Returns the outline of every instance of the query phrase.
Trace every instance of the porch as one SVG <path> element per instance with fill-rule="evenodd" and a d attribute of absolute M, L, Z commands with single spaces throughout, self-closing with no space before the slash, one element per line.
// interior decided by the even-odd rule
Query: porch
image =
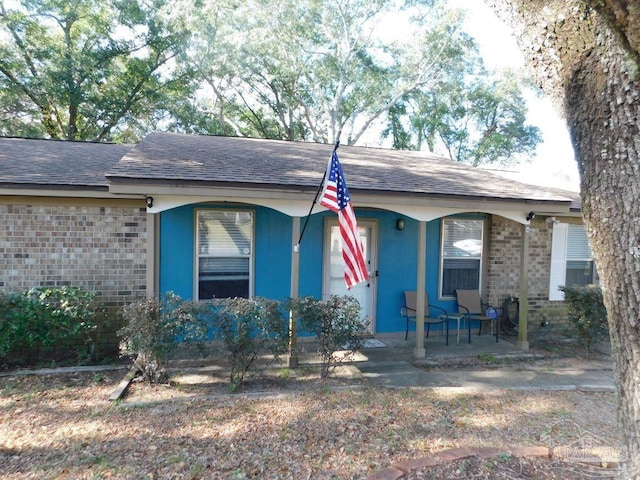
<path fill-rule="evenodd" d="M 348 362 L 339 367 L 331 376 L 331 381 L 327 384 L 321 381 L 316 371 L 305 367 L 317 366 L 320 361 L 316 355 L 316 344 L 308 337 L 300 340 L 299 368 L 292 371 L 285 367 L 285 359 L 270 365 L 255 369 L 255 386 L 247 380 L 248 389 L 257 388 L 267 391 L 274 385 L 283 389 L 283 382 L 293 389 L 306 389 L 329 385 L 333 388 L 358 387 L 365 385 L 393 388 L 432 388 L 449 387 L 473 390 L 492 389 L 559 390 L 614 391 L 612 363 L 609 356 L 588 360 L 573 357 L 557 362 L 542 355 L 521 351 L 514 337 L 502 339 L 497 343 L 492 335 L 477 335 L 476 329 L 472 334 L 472 343 L 451 341 L 447 347 L 444 337 L 436 333 L 425 340 L 426 357 L 417 359 L 414 354 L 415 334 L 405 342 L 403 333 L 377 335 Z M 215 389 L 221 392 L 228 392 L 228 360 L 221 352 L 205 358 L 183 357 L 172 362 L 170 374 L 175 382 L 184 384 L 183 389 L 208 395 Z"/>
<path fill-rule="evenodd" d="M 447 378 L 453 371 L 460 372 L 481 360 L 499 362 L 506 358 L 524 358 L 532 355 L 517 348 L 516 339 L 495 341 L 495 337 L 491 335 L 478 335 L 474 328 L 471 344 L 467 343 L 466 336 L 457 343 L 455 334 L 450 333 L 449 346 L 445 344 L 445 335 L 437 331 L 424 340 L 426 354 L 424 358 L 415 358 L 416 333 L 410 333 L 406 342 L 403 334 L 380 334 L 365 342 L 364 346 L 345 367 L 341 367 L 341 375 L 360 376 L 375 385 L 390 387 L 418 387 L 457 386 L 461 383 Z M 299 366 L 318 364 L 319 360 L 315 354 L 316 343 L 303 341 L 301 345 L 303 353 L 299 356 Z"/>
<path fill-rule="evenodd" d="M 449 345 L 446 346 L 444 333 L 440 331 L 431 332 L 430 336 L 424 339 L 425 358 L 415 358 L 415 347 L 416 343 L 415 332 L 410 332 L 407 340 L 404 339 L 404 332 L 399 333 L 379 334 L 367 345 L 361 350 L 360 354 L 366 357 L 366 362 L 371 363 L 395 361 L 409 361 L 415 364 L 436 366 L 449 361 L 458 360 L 463 361 L 467 358 L 490 356 L 500 357 L 509 356 L 525 356 L 530 355 L 517 347 L 517 337 L 501 337 L 497 343 L 494 335 L 489 334 L 477 335 L 478 329 L 474 328 L 471 335 L 471 343 L 467 343 L 467 331 L 461 332 L 459 344 L 456 340 L 456 334 L 453 329 L 449 335 Z M 378 346 L 380 342 L 386 346 Z"/>
<path fill-rule="evenodd" d="M 425 339 L 426 358 L 416 359 L 414 354 L 415 336 L 405 341 L 403 336 L 390 334 L 375 337 L 377 347 L 363 348 L 350 366 L 356 375 L 360 375 L 371 385 L 394 388 L 432 388 L 449 387 L 473 390 L 494 389 L 555 390 L 614 391 L 613 373 L 610 358 L 606 356 L 599 359 L 586 360 L 581 358 L 572 359 L 569 364 L 558 363 L 552 368 L 538 356 L 518 348 L 516 336 L 495 342 L 495 337 L 488 335 L 477 336 L 477 329 L 472 335 L 472 343 L 451 341 L 445 346 L 444 337 L 436 334 Z"/>

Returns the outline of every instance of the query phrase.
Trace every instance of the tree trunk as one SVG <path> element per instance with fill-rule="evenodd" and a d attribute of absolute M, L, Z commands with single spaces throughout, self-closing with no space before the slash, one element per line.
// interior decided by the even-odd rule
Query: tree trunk
<path fill-rule="evenodd" d="M 618 398 L 618 415 L 627 462 L 622 478 L 640 478 L 640 100 L 640 64 L 638 50 L 638 20 L 640 13 L 640 0 L 594 2 L 585 0 L 486 0 L 496 13 L 511 26 L 528 61 L 538 84 L 554 99 L 566 116 L 582 179 L 583 215 L 599 271 L 610 328 Z"/>

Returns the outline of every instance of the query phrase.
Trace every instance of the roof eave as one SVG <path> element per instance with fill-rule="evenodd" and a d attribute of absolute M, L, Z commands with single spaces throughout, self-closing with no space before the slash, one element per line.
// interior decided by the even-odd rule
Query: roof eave
<path fill-rule="evenodd" d="M 206 181 L 175 179 L 150 179 L 130 177 L 112 176 L 108 178 L 110 182 L 109 192 L 120 194 L 133 194 L 143 192 L 150 195 L 154 193 L 167 195 L 173 193 L 180 195 L 188 194 L 199 195 L 209 195 L 213 191 L 240 191 L 244 192 L 251 190 L 266 192 L 301 193 L 316 192 L 319 188 L 319 183 L 299 184 L 252 183 L 242 182 Z M 539 205 L 550 203 L 559 204 L 571 204 L 571 199 L 558 196 L 549 198 L 536 197 L 526 198 L 507 197 L 488 194 L 475 195 L 449 194 L 439 192 L 414 190 L 410 191 L 377 190 L 371 189 L 359 189 L 349 188 L 352 197 L 371 195 L 390 197 L 401 197 L 439 199 L 454 201 L 459 200 L 479 202 L 494 201 L 511 203 Z"/>
<path fill-rule="evenodd" d="M 38 197 L 81 198 L 103 198 L 107 199 L 122 198 L 139 199 L 140 195 L 117 195 L 110 192 L 108 186 L 55 185 L 35 184 L 0 184 L 0 196 L 23 196 Z"/>

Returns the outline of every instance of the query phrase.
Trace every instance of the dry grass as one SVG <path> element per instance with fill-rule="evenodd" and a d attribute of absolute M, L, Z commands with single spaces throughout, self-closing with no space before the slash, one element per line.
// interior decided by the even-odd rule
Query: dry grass
<path fill-rule="evenodd" d="M 214 373 L 203 382 L 186 375 L 172 386 L 133 384 L 125 400 L 111 404 L 107 399 L 123 375 L 123 371 L 39 376 L 13 376 L 0 378 L 0 477 L 4 479 L 246 479 L 359 479 L 400 461 L 455 447 L 566 446 L 617 445 L 614 395 L 610 393 L 496 391 L 484 392 L 463 392 L 444 389 L 386 389 L 370 387 L 359 377 L 344 375 L 327 383 L 319 382 L 310 370 L 293 374 L 283 370 L 249 384 L 241 394 L 225 395 L 223 385 L 216 382 Z M 566 465 L 548 467 L 502 456 L 489 462 L 470 459 L 452 464 L 443 470 L 416 472 L 411 478 L 601 478 L 611 471 L 569 473 Z M 533 476 L 524 476 L 527 469 L 538 472 Z"/>

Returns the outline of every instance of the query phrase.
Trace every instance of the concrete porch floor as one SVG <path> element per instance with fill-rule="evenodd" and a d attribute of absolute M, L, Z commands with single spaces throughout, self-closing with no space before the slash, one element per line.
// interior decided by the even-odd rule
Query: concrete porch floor
<path fill-rule="evenodd" d="M 510 337 L 500 338 L 497 343 L 494 336 L 486 335 L 477 335 L 472 333 L 471 343 L 467 342 L 468 337 L 461 334 L 459 344 L 455 333 L 449 335 L 449 345 L 446 345 L 444 335 L 434 334 L 424 340 L 425 358 L 417 359 L 415 355 L 416 338 L 414 333 L 410 332 L 407 340 L 404 339 L 404 334 L 379 334 L 374 336 L 372 340 L 382 342 L 384 346 L 368 348 L 367 344 L 352 361 L 356 365 L 365 362 L 369 363 L 410 362 L 417 365 L 436 365 L 452 359 L 485 356 L 503 357 L 508 356 L 530 356 L 529 352 L 524 352 L 516 347 L 516 337 Z M 305 352 L 300 357 L 300 363 L 318 363 L 315 354 L 315 342 L 303 341 L 299 344 Z"/>
<path fill-rule="evenodd" d="M 407 340 L 404 339 L 404 334 L 377 334 L 374 338 L 384 343 L 388 347 L 372 348 L 365 348 L 363 352 L 371 362 L 390 360 L 407 360 L 417 363 L 436 363 L 442 359 L 449 359 L 461 357 L 475 357 L 479 355 L 509 356 L 514 355 L 528 355 L 528 353 L 518 349 L 516 345 L 516 337 L 505 337 L 496 342 L 495 337 L 488 335 L 477 335 L 477 331 L 471 335 L 471 343 L 468 343 L 468 338 L 466 332 L 460 334 L 460 340 L 458 344 L 455 332 L 449 334 L 449 345 L 445 344 L 445 336 L 438 333 L 430 335 L 424 342 L 425 354 L 425 359 L 415 359 L 415 352 L 416 341 L 415 333 L 410 332 Z"/>
<path fill-rule="evenodd" d="M 495 337 L 488 335 L 477 336 L 477 330 L 470 345 L 461 334 L 460 343 L 456 342 L 456 335 L 450 335 L 448 346 L 443 335 L 435 335 L 425 339 L 426 358 L 415 359 L 415 334 L 410 334 L 408 340 L 404 341 L 404 334 L 382 334 L 374 337 L 385 345 L 373 348 L 362 348 L 350 364 L 373 385 L 397 388 L 409 387 L 481 389 L 507 388 L 512 389 L 553 390 L 614 391 L 614 383 L 611 361 L 585 361 L 577 358 L 570 366 L 551 367 L 547 364 L 539 365 L 534 362 L 521 362 L 510 367 L 508 363 L 494 367 L 477 368 L 469 367 L 447 367 L 458 360 L 464 365 L 464 359 L 477 358 L 488 360 L 535 358 L 535 355 L 517 348 L 517 337 L 503 337 L 496 344 Z M 317 363 L 313 343 L 305 344 L 306 353 L 300 356 L 300 364 Z"/>

